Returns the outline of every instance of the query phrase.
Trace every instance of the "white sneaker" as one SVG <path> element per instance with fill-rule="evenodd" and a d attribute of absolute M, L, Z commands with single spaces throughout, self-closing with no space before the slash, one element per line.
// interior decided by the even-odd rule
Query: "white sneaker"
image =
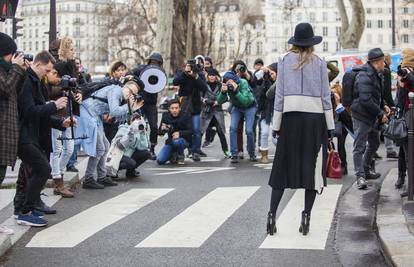
<path fill-rule="evenodd" d="M 4 233 L 8 235 L 10 235 L 14 234 L 14 230 L 7 227 L 3 225 L 0 225 L 0 233 Z"/>

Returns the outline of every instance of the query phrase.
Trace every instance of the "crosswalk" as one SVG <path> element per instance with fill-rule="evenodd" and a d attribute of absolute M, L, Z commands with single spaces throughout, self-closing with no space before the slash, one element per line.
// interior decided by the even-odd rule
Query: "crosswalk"
<path fill-rule="evenodd" d="M 237 186 L 235 187 L 218 187 L 207 192 L 182 209 L 178 213 L 137 240 L 135 244 L 135 249 L 152 248 L 200 248 L 240 209 L 250 201 L 254 195 L 259 193 L 260 186 Z M 117 222 L 130 216 L 147 206 L 161 201 L 168 196 L 169 201 L 178 195 L 177 188 L 141 188 L 139 189 L 132 189 L 89 208 L 69 218 L 48 227 L 36 233 L 26 245 L 27 248 L 73 248 L 90 239 L 104 229 L 109 228 Z M 311 231 L 308 236 L 304 237 L 299 234 L 297 227 L 300 220 L 300 212 L 303 208 L 303 190 L 296 190 L 281 213 L 277 220 L 278 229 L 284 229 L 273 236 L 263 236 L 263 242 L 258 245 L 257 249 L 299 249 L 324 250 L 340 193 L 343 185 L 329 185 L 321 196 L 318 196 L 312 213 L 312 221 Z M 10 218 L 5 224 L 18 231 L 20 236 L 30 228 L 15 225 L 14 219 Z M 56 203 L 59 199 L 48 199 L 50 205 Z M 252 216 L 244 212 L 245 218 Z M 162 213 L 162 211 L 153 210 L 153 212 Z M 260 227 L 264 228 L 265 220 Z M 8 197 L 6 192 L 3 197 Z M 140 219 L 145 221 L 145 217 Z"/>

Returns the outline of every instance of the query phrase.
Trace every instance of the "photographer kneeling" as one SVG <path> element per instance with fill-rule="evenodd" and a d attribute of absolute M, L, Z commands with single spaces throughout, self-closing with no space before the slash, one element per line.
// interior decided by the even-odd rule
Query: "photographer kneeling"
<path fill-rule="evenodd" d="M 257 109 L 255 99 L 250 89 L 247 81 L 238 77 L 235 72 L 229 71 L 223 77 L 223 83 L 221 92 L 217 95 L 217 101 L 220 106 L 222 104 L 229 100 L 233 106 L 231 112 L 230 141 L 232 163 L 238 163 L 237 134 L 238 125 L 243 115 L 244 115 L 246 123 L 247 146 L 250 157 L 250 161 L 257 161 L 255 154 L 255 147 L 253 127 Z"/>
<path fill-rule="evenodd" d="M 146 126 L 144 118 L 138 114 L 134 114 L 131 119 L 131 123 L 129 125 L 126 123 L 120 125 L 118 131 L 114 137 L 113 142 L 123 151 L 123 155 L 120 164 L 119 169 L 126 169 L 126 178 L 134 178 L 139 176 L 139 172 L 135 171 L 138 167 L 152 156 L 148 150 L 148 142 L 146 133 L 145 128 Z"/>
<path fill-rule="evenodd" d="M 191 128 L 191 118 L 188 113 L 182 113 L 180 109 L 180 104 L 178 100 L 174 99 L 169 102 L 169 111 L 163 113 L 159 130 L 159 134 L 162 135 L 168 134 L 168 138 L 165 143 L 165 145 L 158 154 L 157 161 L 158 165 L 162 165 L 169 161 L 172 163 L 184 164 L 184 152 L 185 148 L 187 148 L 190 141 L 192 133 Z"/>

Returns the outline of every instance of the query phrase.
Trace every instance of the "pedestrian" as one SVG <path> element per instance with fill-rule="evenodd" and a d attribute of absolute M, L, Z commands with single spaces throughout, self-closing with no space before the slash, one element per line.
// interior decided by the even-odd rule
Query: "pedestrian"
<path fill-rule="evenodd" d="M 225 134 L 226 130 L 225 124 L 224 113 L 222 106 L 218 104 L 217 99 L 218 94 L 221 92 L 221 84 L 219 81 L 219 74 L 217 70 L 213 68 L 209 68 L 207 72 L 207 90 L 201 93 L 202 101 L 203 105 L 201 115 L 201 132 L 205 133 L 210 126 L 215 126 L 221 143 L 221 147 L 225 157 L 227 158 L 231 157 L 229 150 L 228 145 Z"/>
<path fill-rule="evenodd" d="M 255 153 L 254 130 L 254 122 L 257 110 L 256 101 L 252 92 L 249 87 L 247 80 L 240 78 L 234 71 L 227 71 L 223 77 L 223 83 L 221 91 L 217 97 L 217 103 L 220 105 L 228 101 L 232 104 L 231 111 L 230 136 L 231 158 L 231 163 L 238 163 L 239 156 L 238 151 L 237 135 L 240 121 L 242 121 L 242 116 L 244 116 L 246 124 L 245 128 L 247 139 L 247 148 L 251 162 L 256 162 L 257 160 Z"/>
<path fill-rule="evenodd" d="M 354 131 L 355 135 L 353 153 L 353 158 L 358 189 L 367 189 L 367 179 L 377 179 L 382 175 L 375 172 L 372 168 L 373 157 L 380 145 L 379 132 L 381 125 L 388 122 L 387 114 L 384 111 L 385 102 L 384 97 L 384 79 L 383 74 L 385 66 L 384 58 L 384 54 L 380 48 L 374 48 L 369 51 L 368 56 L 368 62 L 362 66 L 358 67 L 359 71 L 355 78 L 354 87 L 354 98 L 351 105 L 351 110 L 352 114 Z"/>
<path fill-rule="evenodd" d="M 276 86 L 275 82 L 277 77 L 277 63 L 273 63 L 266 67 L 262 67 L 263 74 L 263 78 L 261 80 L 261 84 L 259 85 L 257 90 L 260 91 L 260 96 L 258 100 L 258 113 L 260 117 L 259 121 L 260 129 L 260 140 L 259 151 L 261 155 L 260 163 L 265 164 L 269 162 L 268 158 L 269 144 L 269 139 L 270 125 L 272 120 L 274 107 L 274 101 Z"/>
<path fill-rule="evenodd" d="M 213 127 L 215 127 L 215 121 L 211 120 L 210 124 L 205 131 L 205 137 L 202 147 L 208 147 L 214 140 L 216 132 Z M 206 82 L 208 79 L 208 73 L 209 69 L 214 68 L 214 66 L 212 58 L 208 56 L 206 56 L 205 59 L 204 68 L 206 76 Z"/>
<path fill-rule="evenodd" d="M 69 118 L 64 119 L 54 116 L 58 111 L 66 107 L 67 103 L 67 97 L 62 97 L 54 101 L 49 101 L 46 88 L 42 82 L 41 82 L 52 69 L 55 61 L 52 55 L 48 51 L 43 51 L 35 56 L 32 66 L 27 70 L 27 75 L 18 102 L 20 129 L 20 133 L 18 149 L 18 155 L 24 165 L 30 167 L 31 172 L 27 179 L 27 184 L 23 199 L 15 201 L 15 214 L 18 224 L 33 226 L 47 226 L 47 221 L 42 218 L 43 214 L 57 213 L 49 208 L 40 199 L 40 194 L 47 181 L 51 174 L 51 168 L 46 154 L 45 149 L 51 141 L 50 139 L 46 140 L 43 137 L 50 133 L 51 127 L 63 130 L 76 123 Z M 16 197 L 21 195 L 16 188 Z"/>
<path fill-rule="evenodd" d="M 296 26 L 294 36 L 287 42 L 292 45 L 288 53 L 279 58 L 277 84 L 274 108 L 273 127 L 273 135 L 278 137 L 277 147 L 270 177 L 269 184 L 272 188 L 270 207 L 267 224 L 267 231 L 271 236 L 276 232 L 275 217 L 278 206 L 286 188 L 296 189 L 305 188 L 305 206 L 302 213 L 299 231 L 305 236 L 309 231 L 311 212 L 317 192 L 326 186 L 326 172 L 327 146 L 328 137 L 332 135 L 334 127 L 331 99 L 326 62 L 314 53 L 314 46 L 322 42 L 322 37 L 314 35 L 312 26 L 308 23 L 301 23 Z"/>
<path fill-rule="evenodd" d="M 75 60 L 75 64 L 78 84 L 81 85 L 92 82 L 92 80 L 91 76 L 84 67 L 80 58 L 76 57 Z"/>
<path fill-rule="evenodd" d="M 185 148 L 187 148 L 192 137 L 191 120 L 191 114 L 187 113 L 183 113 L 180 108 L 180 103 L 177 99 L 170 100 L 168 111 L 163 113 L 159 129 L 159 135 L 167 135 L 168 137 L 165 142 L 164 146 L 160 151 L 157 158 L 157 163 L 160 165 L 165 165 L 168 161 L 173 164 L 177 163 L 181 165 L 184 164 L 184 152 Z"/>

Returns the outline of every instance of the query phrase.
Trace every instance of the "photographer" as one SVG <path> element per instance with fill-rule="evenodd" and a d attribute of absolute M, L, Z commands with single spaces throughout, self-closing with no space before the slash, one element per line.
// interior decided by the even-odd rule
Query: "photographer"
<path fill-rule="evenodd" d="M 165 145 L 158 154 L 157 161 L 158 165 L 162 165 L 169 161 L 172 163 L 184 164 L 184 151 L 188 146 L 189 142 L 191 139 L 191 116 L 187 113 L 182 113 L 180 108 L 180 104 L 178 100 L 172 99 L 169 104 L 169 111 L 163 113 L 159 130 L 159 134 L 162 135 L 168 134 L 168 138 L 165 143 Z"/>
<path fill-rule="evenodd" d="M 16 54 L 17 47 L 12 38 L 5 34 L 0 32 L 0 111 L 0 166 L 0 186 L 5 177 L 7 166 L 11 166 L 14 167 L 17 155 L 18 133 L 18 123 L 17 100 L 18 95 L 25 77 L 25 69 L 29 66 L 22 53 Z"/>
<path fill-rule="evenodd" d="M 354 131 L 355 135 L 354 144 L 353 157 L 356 174 L 357 185 L 358 189 L 367 189 L 367 179 L 376 179 L 382 175 L 371 170 L 373 157 L 377 150 L 380 144 L 379 137 L 379 125 L 389 122 L 384 110 L 384 97 L 383 93 L 384 87 L 382 75 L 385 67 L 384 54 L 380 48 L 374 48 L 369 51 L 368 56 L 368 62 L 359 68 L 360 69 L 355 79 L 354 88 L 354 98 L 351 107 Z"/>
<path fill-rule="evenodd" d="M 89 138 L 80 141 L 86 154 L 90 155 L 85 175 L 85 179 L 83 183 L 83 188 L 88 189 L 102 189 L 106 186 L 113 186 L 117 185 L 107 174 L 105 164 L 107 155 L 109 148 L 109 143 L 104 133 L 102 117 L 104 114 L 108 114 L 118 122 L 124 122 L 128 120 L 129 116 L 141 108 L 144 104 L 140 92 L 144 87 L 142 81 L 135 77 L 131 77 L 131 79 L 122 87 L 118 85 L 109 85 L 93 93 L 92 96 L 84 100 L 81 106 L 81 113 L 79 126 L 77 132 L 79 136 L 85 135 Z M 97 182 L 94 178 L 95 173 L 97 173 Z"/>
<path fill-rule="evenodd" d="M 126 178 L 134 178 L 139 176 L 139 172 L 136 171 L 136 167 L 137 168 L 147 160 L 151 157 L 150 153 L 148 150 L 148 144 L 147 135 L 145 129 L 146 126 L 145 121 L 140 114 L 134 113 L 129 123 L 121 124 L 117 133 L 113 140 L 113 141 L 123 152 L 123 156 L 119 166 L 119 170 L 126 169 Z"/>
<path fill-rule="evenodd" d="M 17 183 L 15 202 L 15 215 L 17 215 L 17 223 L 32 226 L 43 226 L 47 225 L 47 221 L 39 217 L 44 212 L 50 214 L 56 212 L 45 205 L 40 199 L 40 193 L 51 173 L 51 169 L 45 151 L 50 141 L 42 138 L 50 133 L 51 127 L 62 130 L 76 124 L 76 120 L 65 119 L 54 116 L 58 111 L 66 107 L 67 103 L 67 97 L 62 97 L 54 101 L 48 101 L 48 92 L 41 81 L 52 69 L 55 61 L 52 55 L 48 51 L 43 51 L 36 55 L 32 65 L 27 71 L 27 77 L 23 85 L 22 92 L 19 96 L 18 103 L 20 127 L 20 134 L 18 150 L 18 155 L 25 166 L 31 169 L 31 174 L 27 177 L 28 181 L 21 181 L 26 178 L 19 175 Z"/>
<path fill-rule="evenodd" d="M 267 67 L 262 67 L 263 74 L 263 78 L 261 83 L 258 87 L 258 89 L 261 93 L 258 102 L 258 113 L 260 117 L 259 121 L 260 123 L 260 143 L 259 150 L 261 154 L 260 162 L 265 164 L 268 163 L 268 153 L 269 147 L 268 143 L 270 128 L 270 124 L 272 120 L 274 107 L 274 102 L 276 86 L 277 70 L 277 63 L 273 63 Z M 273 92 L 271 94 L 271 87 Z"/>
<path fill-rule="evenodd" d="M 224 114 L 222 106 L 217 104 L 217 97 L 221 90 L 221 84 L 219 81 L 219 74 L 216 69 L 210 68 L 207 72 L 207 84 L 208 86 L 206 91 L 201 94 L 203 106 L 202 105 L 201 122 L 201 132 L 205 133 L 208 128 L 212 126 L 216 127 L 218 135 L 220 139 L 222 150 L 226 158 L 229 158 L 231 156 L 228 150 L 228 145 L 226 140 L 225 131 L 225 125 Z"/>
<path fill-rule="evenodd" d="M 257 109 L 255 99 L 250 89 L 246 80 L 238 77 L 235 72 L 229 71 L 223 77 L 223 82 L 222 89 L 217 98 L 218 105 L 220 105 L 228 101 L 232 104 L 230 134 L 230 143 L 232 158 L 232 163 L 238 163 L 237 134 L 237 129 L 243 115 L 245 118 L 246 124 L 247 146 L 250 157 L 250 161 L 257 161 L 255 153 L 255 146 L 253 128 L 255 118 Z"/>
<path fill-rule="evenodd" d="M 196 60 L 188 60 L 184 68 L 184 71 L 178 72 L 173 81 L 174 86 L 180 86 L 179 92 L 179 96 L 181 100 L 181 108 L 182 112 L 191 115 L 192 121 L 192 142 L 191 140 L 192 148 L 192 159 L 195 161 L 200 161 L 201 145 L 201 97 L 201 93 L 207 91 L 207 85 L 205 81 L 203 66 L 199 64 L 198 65 Z"/>
<path fill-rule="evenodd" d="M 144 91 L 143 93 L 143 97 L 145 105 L 143 106 L 142 111 L 144 115 L 148 122 L 150 129 L 150 147 L 151 159 L 156 160 L 155 147 L 157 145 L 158 123 L 158 111 L 157 107 L 158 93 L 151 93 Z M 147 65 L 142 65 L 132 70 L 133 74 L 139 77 L 141 72 L 144 68 L 152 65 L 158 67 L 162 68 L 163 64 L 163 58 L 161 54 L 154 51 L 147 60 Z"/>
<path fill-rule="evenodd" d="M 55 184 L 54 194 L 59 195 L 65 198 L 71 198 L 75 195 L 71 191 L 64 186 L 63 176 L 65 168 L 71 157 L 74 151 L 75 141 L 70 139 L 71 135 L 71 129 L 69 128 L 62 131 L 53 128 L 51 132 L 52 148 L 52 152 L 50 155 L 50 162 L 52 169 L 51 175 Z M 79 104 L 81 104 L 82 98 L 82 94 L 79 92 L 74 92 L 74 87 L 70 88 L 69 82 L 70 82 L 69 78 L 63 74 L 65 72 L 61 65 L 55 64 L 54 68 L 46 76 L 47 84 L 46 84 L 49 90 L 50 99 L 55 100 L 63 96 L 68 97 L 71 93 L 72 103 L 72 110 L 79 112 Z M 69 107 L 60 111 L 58 115 L 59 117 L 64 118 L 70 116 Z M 60 137 L 67 140 L 59 140 Z M 72 85 L 76 87 L 76 83 Z M 62 82 L 62 76 L 64 77 Z M 75 115 L 80 115 L 79 113 Z"/>

